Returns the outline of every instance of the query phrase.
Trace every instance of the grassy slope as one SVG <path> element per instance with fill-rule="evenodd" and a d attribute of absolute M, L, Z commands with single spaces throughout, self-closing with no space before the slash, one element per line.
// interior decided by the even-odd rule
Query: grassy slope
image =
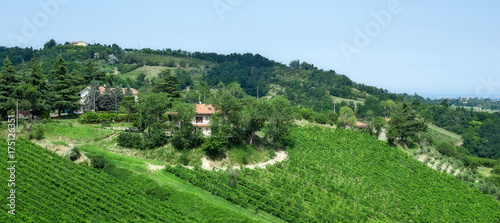
<path fill-rule="evenodd" d="M 163 165 L 163 162 L 151 159 L 145 159 L 127 156 L 126 154 L 115 154 L 105 149 L 111 147 L 116 143 L 108 138 L 116 133 L 111 130 L 100 128 L 100 125 L 84 125 L 77 123 L 75 119 L 64 119 L 49 123 L 40 126 L 45 130 L 45 139 L 53 144 L 66 146 L 70 144 L 77 145 L 85 154 L 104 155 L 106 159 L 119 167 L 129 170 L 140 176 L 144 176 L 154 180 L 160 185 L 164 185 L 180 197 L 187 198 L 191 197 L 191 203 L 209 204 L 206 206 L 216 206 L 232 212 L 241 214 L 252 219 L 264 222 L 280 222 L 281 220 L 265 212 L 260 212 L 256 214 L 253 209 L 243 208 L 224 199 L 213 195 L 208 192 L 193 186 L 171 174 L 164 172 L 152 172 L 147 169 L 147 163 L 158 165 Z"/>

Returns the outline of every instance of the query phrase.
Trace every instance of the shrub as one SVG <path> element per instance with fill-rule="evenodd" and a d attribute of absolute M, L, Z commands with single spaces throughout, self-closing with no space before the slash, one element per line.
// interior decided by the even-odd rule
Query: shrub
<path fill-rule="evenodd" d="M 99 117 L 100 116 L 96 113 L 91 111 L 92 112 L 87 112 L 83 114 L 78 118 L 78 122 L 82 124 L 93 124 L 98 123 L 100 122 Z"/>
<path fill-rule="evenodd" d="M 113 120 L 116 122 L 120 122 L 126 120 L 128 116 L 126 115 L 128 114 L 117 114 L 113 112 L 101 112 L 97 113 L 90 111 L 83 114 L 78 118 L 78 122 L 82 124 L 95 124 L 105 122 L 109 122 Z M 138 116 L 131 116 L 132 121 L 133 119 Z"/>
<path fill-rule="evenodd" d="M 495 174 L 500 175 L 500 165 L 496 165 L 491 172 L 493 174 Z"/>
<path fill-rule="evenodd" d="M 179 159 L 180 163 L 182 163 L 184 165 L 188 165 L 190 160 L 189 159 L 189 151 L 183 151 Z"/>
<path fill-rule="evenodd" d="M 33 131 L 30 131 L 28 135 L 28 139 L 32 140 L 33 139 L 40 140 L 44 138 L 44 132 L 43 128 L 40 127 L 36 127 L 38 128 L 31 130 Z"/>
<path fill-rule="evenodd" d="M 205 141 L 203 145 L 203 150 L 208 154 L 206 155 L 212 156 L 212 157 L 217 155 L 221 152 L 225 150 L 227 148 L 227 144 L 226 140 L 222 137 L 213 136 L 205 139 Z"/>
<path fill-rule="evenodd" d="M 111 122 L 108 120 L 105 121 L 101 123 L 101 127 L 104 127 L 102 128 L 107 127 L 111 127 Z"/>
<path fill-rule="evenodd" d="M 118 145 L 128 148 L 136 148 L 136 149 L 141 147 L 143 142 L 143 139 L 141 135 L 137 134 L 120 133 L 117 139 Z"/>
<path fill-rule="evenodd" d="M 91 165 L 95 168 L 100 170 L 104 169 L 107 165 L 110 165 L 110 162 L 106 160 L 104 156 L 100 155 L 95 155 L 97 156 L 93 156 L 89 157 L 91 161 Z"/>
<path fill-rule="evenodd" d="M 64 155 L 63 156 L 68 158 L 72 161 L 74 161 L 78 159 L 79 157 L 80 159 L 81 153 L 78 147 L 74 147 L 69 149 L 64 153 Z"/>

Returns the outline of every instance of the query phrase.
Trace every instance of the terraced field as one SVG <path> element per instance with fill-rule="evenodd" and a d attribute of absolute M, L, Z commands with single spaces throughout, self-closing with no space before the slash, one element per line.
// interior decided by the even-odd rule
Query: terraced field
<path fill-rule="evenodd" d="M 437 142 L 439 141 L 448 142 L 450 143 L 458 146 L 463 144 L 463 141 L 460 135 L 457 134 L 431 124 L 430 125 L 429 123 L 427 132 L 423 133 L 424 136 L 427 136 L 431 138 L 435 141 Z"/>

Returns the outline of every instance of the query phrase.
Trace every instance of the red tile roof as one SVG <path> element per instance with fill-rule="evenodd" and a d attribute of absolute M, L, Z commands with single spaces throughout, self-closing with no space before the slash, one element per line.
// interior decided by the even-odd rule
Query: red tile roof
<path fill-rule="evenodd" d="M 196 104 L 196 110 L 197 114 L 211 114 L 215 113 L 215 110 L 212 105 L 208 104 Z"/>
<path fill-rule="evenodd" d="M 363 128 L 367 127 L 367 124 L 360 122 L 356 122 L 356 127 L 359 128 Z"/>

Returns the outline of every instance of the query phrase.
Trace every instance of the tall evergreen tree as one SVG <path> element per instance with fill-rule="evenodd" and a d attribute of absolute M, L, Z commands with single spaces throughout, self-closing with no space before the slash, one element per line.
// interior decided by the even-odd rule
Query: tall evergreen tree
<path fill-rule="evenodd" d="M 85 83 L 88 83 L 98 78 L 98 74 L 99 70 L 95 63 L 90 59 L 88 59 L 86 64 L 84 68 L 83 67 L 84 79 Z"/>
<path fill-rule="evenodd" d="M 28 65 L 28 68 L 30 72 L 26 77 L 26 83 L 31 84 L 36 90 L 40 94 L 35 104 L 33 104 L 32 110 L 34 115 L 40 115 L 44 109 L 49 109 L 50 105 L 49 100 L 51 91 L 49 91 L 48 80 L 44 74 L 42 69 L 36 58 L 33 56 Z"/>
<path fill-rule="evenodd" d="M 409 145 L 410 141 L 415 141 L 417 138 L 419 133 L 427 130 L 427 126 L 423 120 L 418 119 L 414 110 L 405 103 L 401 105 L 396 107 L 393 112 L 391 118 L 389 122 L 389 129 L 387 134 L 388 142 L 393 143 L 398 140 L 405 145 Z"/>
<path fill-rule="evenodd" d="M 7 56 L 4 61 L 4 64 L 0 72 L 0 113 L 1 117 L 6 118 L 8 110 L 13 109 L 15 104 L 14 100 L 11 96 L 15 88 L 18 83 L 18 79 L 16 76 L 16 72 L 14 67 Z"/>
<path fill-rule="evenodd" d="M 168 97 L 173 98 L 180 98 L 181 95 L 179 89 L 179 81 L 176 75 L 172 74 L 171 69 L 166 69 L 168 70 L 162 71 L 159 75 L 159 76 L 162 80 L 157 83 L 153 88 L 152 90 L 155 94 L 156 93 L 164 92 L 168 94 Z"/>
<path fill-rule="evenodd" d="M 79 105 L 78 102 L 80 98 L 78 94 L 79 90 L 79 84 L 81 81 L 75 73 L 67 73 L 66 63 L 63 58 L 59 55 L 56 60 L 54 65 L 54 69 L 51 73 L 54 80 L 54 84 L 52 86 L 52 90 L 53 94 L 52 96 L 53 108 L 58 109 L 58 114 L 60 117 L 61 111 L 67 109 L 71 110 L 73 109 L 77 109 Z"/>

